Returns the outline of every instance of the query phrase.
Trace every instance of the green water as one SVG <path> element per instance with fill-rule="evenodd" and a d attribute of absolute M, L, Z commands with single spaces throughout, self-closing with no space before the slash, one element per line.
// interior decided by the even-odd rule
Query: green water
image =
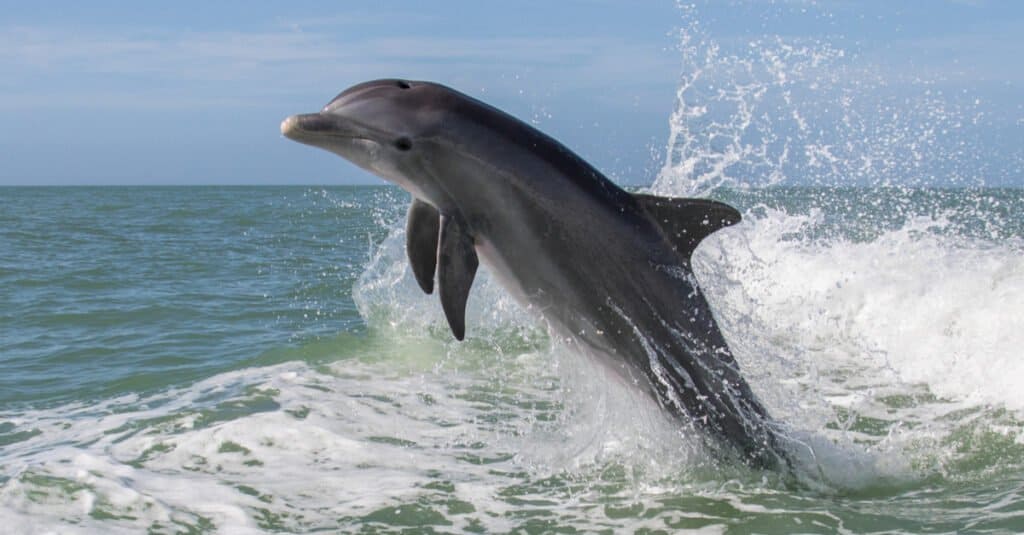
<path fill-rule="evenodd" d="M 381 240 L 388 230 L 378 219 L 398 194 L 385 188 L 328 191 L 302 188 L 90 188 L 6 188 L 0 191 L 3 210 L 0 214 L 0 282 L 6 290 L 0 297 L 5 374 L 0 379 L 0 407 L 107 397 L 128 391 L 147 391 L 202 378 L 223 371 L 265 362 L 264 351 L 326 335 L 363 330 L 363 323 L 350 298 L 351 287 L 368 259 L 371 245 Z"/>
<path fill-rule="evenodd" d="M 470 297 L 468 341 L 453 342 L 434 296 L 422 296 L 405 265 L 401 220 L 409 197 L 388 187 L 103 188 L 0 188 L 0 518 L 12 532 L 493 532 L 781 533 L 1016 532 L 1024 528 L 1024 397 L 1017 386 L 1024 377 L 1024 273 L 1021 190 L 926 190 L 787 188 L 715 192 L 742 210 L 745 222 L 702 247 L 695 265 L 724 331 L 755 391 L 807 446 L 800 481 L 713 461 L 703 441 L 668 421 L 647 400 L 568 349 L 552 345 L 532 313 L 516 306 L 485 272 Z"/>

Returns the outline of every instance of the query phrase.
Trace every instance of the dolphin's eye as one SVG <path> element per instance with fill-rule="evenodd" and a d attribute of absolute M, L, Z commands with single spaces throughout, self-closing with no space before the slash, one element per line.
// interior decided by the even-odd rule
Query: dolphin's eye
<path fill-rule="evenodd" d="M 404 90 L 405 89 L 409 89 L 411 86 L 408 82 L 399 80 L 401 81 L 397 81 L 396 85 L 400 88 Z"/>
<path fill-rule="evenodd" d="M 406 137 L 402 137 L 397 139 L 394 143 L 394 145 L 398 150 L 403 151 L 407 151 L 412 148 L 412 144 L 410 140 Z"/>

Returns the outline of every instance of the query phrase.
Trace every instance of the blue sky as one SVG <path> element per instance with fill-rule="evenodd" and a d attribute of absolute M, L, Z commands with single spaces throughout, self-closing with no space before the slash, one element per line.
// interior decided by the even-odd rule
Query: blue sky
<path fill-rule="evenodd" d="M 794 41 L 824 43 L 848 51 L 843 66 L 862 64 L 896 85 L 912 79 L 915 92 L 923 83 L 967 98 L 984 118 L 982 126 L 960 135 L 980 137 L 1002 161 L 1001 182 L 1014 184 L 1024 126 L 1024 3 L 987 1 L 852 2 L 792 0 L 700 3 L 690 12 L 671 1 L 615 2 L 601 0 L 500 2 L 474 1 L 431 2 L 393 1 L 363 2 L 0 2 L 0 71 L 0 184 L 333 184 L 375 181 L 336 157 L 281 139 L 277 125 L 287 114 L 315 111 L 346 86 L 382 76 L 442 81 L 503 108 L 553 134 L 621 183 L 649 184 L 663 163 L 669 122 L 683 70 L 678 33 L 696 18 L 702 31 L 725 50 L 771 35 Z"/>

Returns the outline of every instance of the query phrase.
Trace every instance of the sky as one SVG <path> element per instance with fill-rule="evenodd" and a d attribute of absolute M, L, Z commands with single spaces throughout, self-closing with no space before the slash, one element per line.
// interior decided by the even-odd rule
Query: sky
<path fill-rule="evenodd" d="M 716 1 L 678 4 L 670 0 L 637 2 L 590 0 L 495 2 L 488 1 L 204 2 L 1 2 L 0 8 L 0 185 L 67 184 L 336 184 L 381 182 L 332 155 L 284 140 L 277 125 L 290 114 L 316 111 L 347 86 L 373 78 L 392 77 L 440 81 L 509 111 L 563 141 L 621 184 L 649 184 L 663 166 L 677 91 L 686 68 L 679 33 L 695 24 L 723 50 L 746 47 L 767 35 L 796 42 L 825 43 L 851 52 L 843 62 L 862 63 L 895 85 L 908 81 L 915 91 L 923 85 L 968 97 L 984 120 L 973 134 L 1004 158 L 1001 182 L 1017 185 L 1024 126 L 1024 2 L 973 0 L 854 2 L 843 0 Z"/>

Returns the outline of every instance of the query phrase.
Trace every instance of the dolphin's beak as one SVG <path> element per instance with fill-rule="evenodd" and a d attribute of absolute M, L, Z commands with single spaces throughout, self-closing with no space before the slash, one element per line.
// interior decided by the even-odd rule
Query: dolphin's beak
<path fill-rule="evenodd" d="M 339 126 L 336 120 L 330 116 L 326 116 L 320 113 L 311 113 L 290 116 L 283 121 L 280 126 L 281 132 L 284 136 L 290 139 L 301 142 L 308 142 L 314 139 L 321 138 L 325 134 L 339 134 Z"/>
<path fill-rule="evenodd" d="M 293 140 L 300 130 L 299 124 L 300 120 L 298 115 L 292 115 L 287 118 L 281 123 L 280 128 L 281 134 Z"/>

